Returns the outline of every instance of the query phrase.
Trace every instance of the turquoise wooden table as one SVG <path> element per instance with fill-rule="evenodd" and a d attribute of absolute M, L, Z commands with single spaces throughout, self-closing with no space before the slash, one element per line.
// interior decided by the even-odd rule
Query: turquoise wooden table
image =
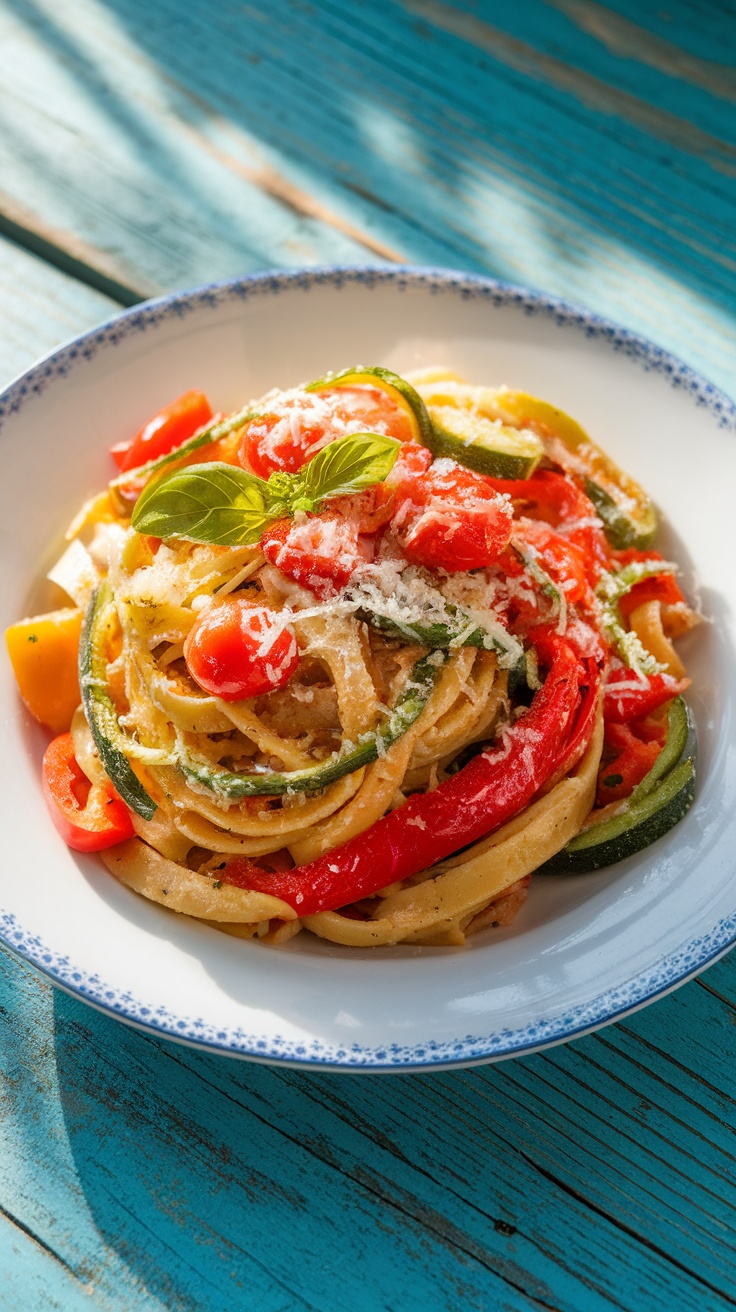
<path fill-rule="evenodd" d="M 151 293 L 272 266 L 403 261 L 485 271 L 580 302 L 657 340 L 731 392 L 736 320 L 736 14 L 727 0 L 662 0 L 661 6 L 587 0 L 374 0 L 371 5 L 325 0 L 271 0 L 267 5 L 199 0 L 5 0 L 0 7 L 0 371 L 4 381 L 63 339 Z M 503 1310 L 667 1312 L 726 1309 L 736 1302 L 734 1227 L 734 1072 L 736 1061 L 736 955 L 642 1013 L 561 1049 L 468 1072 L 370 1078 L 273 1070 L 206 1055 L 141 1035 L 57 992 L 8 955 L 0 954 L 0 1308 L 133 1312 Z"/>

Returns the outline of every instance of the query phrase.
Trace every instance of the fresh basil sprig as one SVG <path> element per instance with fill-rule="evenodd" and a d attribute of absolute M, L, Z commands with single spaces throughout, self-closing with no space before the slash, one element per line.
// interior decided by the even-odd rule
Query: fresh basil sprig
<path fill-rule="evenodd" d="M 364 433 L 344 437 L 327 445 L 296 474 L 274 473 L 265 481 L 236 466 L 215 461 L 181 468 L 150 483 L 138 499 L 131 520 L 136 531 L 165 539 L 177 538 L 222 545 L 239 546 L 256 544 L 269 524 L 300 511 L 314 511 L 325 499 L 352 494 L 385 480 L 397 458 L 400 442 L 380 434 Z"/>

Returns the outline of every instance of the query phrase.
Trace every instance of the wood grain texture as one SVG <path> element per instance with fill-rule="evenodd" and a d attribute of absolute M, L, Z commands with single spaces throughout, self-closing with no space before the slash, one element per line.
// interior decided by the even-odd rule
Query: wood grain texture
<path fill-rule="evenodd" d="M 85 244 L 119 280 L 148 292 L 268 265 L 396 258 L 482 269 L 566 295 L 654 336 L 729 387 L 734 347 L 736 144 L 732 105 L 718 93 L 728 76 L 728 48 L 717 50 L 717 13 L 678 18 L 679 47 L 699 59 L 700 78 L 682 76 L 662 54 L 663 37 L 642 26 L 640 14 L 611 14 L 619 39 L 600 33 L 601 13 L 531 0 L 473 6 L 434 0 L 379 1 L 356 16 L 336 0 L 217 7 L 195 0 L 183 10 L 172 0 L 80 0 L 74 7 L 7 0 L 0 29 L 1 187 L 13 203 Z M 714 65 L 715 87 L 701 85 Z"/>
<path fill-rule="evenodd" d="M 117 302 L 89 288 L 0 236 L 0 304 L 2 311 L 0 330 L 0 388 L 63 341 L 116 313 L 120 307 Z"/>
<path fill-rule="evenodd" d="M 381 1 L 360 8 L 328 0 L 276 0 L 271 4 L 104 0 L 0 0 L 0 382 L 137 295 L 266 266 L 405 259 L 478 269 L 557 292 L 641 329 L 732 390 L 736 261 L 734 72 L 736 27 L 720 0 L 668 0 L 665 8 L 627 0 Z M 454 1311 L 719 1312 L 736 1304 L 734 1177 L 736 954 L 650 1009 L 562 1049 L 470 1072 L 368 1079 L 271 1070 L 207 1056 L 144 1037 L 60 994 L 0 952 L 0 1306 L 10 1312 L 151 1312 Z"/>
<path fill-rule="evenodd" d="M 736 1059 L 736 1012 L 698 982 L 616 1027 L 548 1053 L 463 1073 L 379 1078 L 307 1075 L 231 1062 L 144 1037 L 54 991 L 4 956 L 0 960 L 0 1051 L 3 1055 L 2 1110 L 3 1209 L 81 1284 L 92 1282 L 98 1308 L 326 1308 L 339 1305 L 359 1309 L 477 1308 L 634 1309 L 726 1309 L 733 1301 L 733 1144 L 728 1122 L 731 1093 L 713 1086 L 703 1104 L 702 1049 L 693 1056 L 689 1039 L 698 1031 L 719 1052 L 724 1074 Z M 718 992 L 736 985 L 736 958 L 707 972 Z"/>

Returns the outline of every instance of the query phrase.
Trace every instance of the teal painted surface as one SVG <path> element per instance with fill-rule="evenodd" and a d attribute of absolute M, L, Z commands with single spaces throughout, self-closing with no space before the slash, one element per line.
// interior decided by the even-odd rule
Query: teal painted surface
<path fill-rule="evenodd" d="M 120 309 L 116 302 L 58 271 L 12 242 L 0 238 L 0 302 L 2 322 L 0 329 L 0 387 L 63 341 L 77 335 L 81 328 L 110 317 Z"/>
<path fill-rule="evenodd" d="M 193 0 L 184 15 L 175 0 L 82 0 L 70 7 L 13 4 L 0 22 L 0 177 L 9 205 L 81 242 L 89 257 L 143 291 L 187 284 L 266 265 L 397 257 L 485 270 L 569 296 L 653 336 L 730 387 L 735 339 L 733 320 L 736 144 L 728 59 L 731 24 L 712 10 L 680 22 L 677 49 L 690 59 L 681 76 L 672 54 L 639 31 L 623 49 L 584 30 L 572 0 L 467 6 L 436 0 L 382 1 L 356 10 L 331 0 L 313 6 L 279 0 L 266 6 L 216 6 Z M 691 54 L 688 34 L 710 32 L 710 54 Z"/>
<path fill-rule="evenodd" d="M 701 0 L 650 8 L 625 0 L 548 0 L 376 3 L 175 4 L 173 0 L 79 0 L 73 7 L 9 0 L 0 5 L 0 235 L 0 316 L 1 381 L 64 338 L 113 312 L 116 302 L 99 289 L 119 287 L 120 299 L 270 265 L 402 258 L 480 269 L 566 295 L 647 333 L 733 392 L 736 291 L 736 25 L 726 5 Z M 59 994 L 5 954 L 0 956 L 0 1308 L 118 1312 L 292 1312 L 531 1309 L 717 1312 L 736 1303 L 734 1188 L 736 955 L 641 1014 L 564 1048 L 473 1072 L 378 1078 L 320 1076 L 248 1066 L 145 1038 Z"/>
<path fill-rule="evenodd" d="M 620 1025 L 546 1054 L 463 1073 L 377 1078 L 307 1075 L 215 1059 L 140 1035 L 37 982 L 30 972 L 3 957 L 0 963 L 0 1046 L 3 1064 L 2 1144 L 4 1209 L 82 1282 L 92 1278 L 99 1308 L 335 1308 L 604 1309 L 727 1308 L 733 1294 L 733 1066 L 736 1059 L 736 1010 L 716 995 L 736 992 L 736 957 L 718 965 L 698 982 Z M 697 1031 L 713 1053 L 706 1071 L 702 1048 L 694 1061 L 689 1039 Z"/>

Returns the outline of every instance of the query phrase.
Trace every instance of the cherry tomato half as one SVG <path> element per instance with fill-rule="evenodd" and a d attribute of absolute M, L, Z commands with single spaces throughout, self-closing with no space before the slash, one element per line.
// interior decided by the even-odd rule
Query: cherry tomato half
<path fill-rule="evenodd" d="M 359 541 L 357 522 L 336 515 L 326 514 L 311 516 L 302 523 L 286 520 L 280 521 L 267 529 L 261 541 L 261 549 L 266 559 L 284 574 L 322 599 L 334 597 L 348 582 L 354 571 L 371 553 L 370 545 Z"/>
<path fill-rule="evenodd" d="M 90 853 L 100 851 L 133 837 L 134 830 L 129 810 L 109 783 L 91 785 L 76 760 L 72 735 L 65 733 L 54 738 L 44 753 L 42 769 L 43 790 L 53 823 L 66 844 L 74 850 Z"/>
<path fill-rule="evenodd" d="M 295 634 L 291 627 L 282 623 L 266 608 L 252 605 L 245 598 L 234 598 L 212 606 L 204 612 L 186 638 L 184 654 L 189 673 L 200 686 L 213 695 L 229 702 L 261 696 L 285 685 L 293 675 L 299 663 L 299 654 Z"/>
<path fill-rule="evenodd" d="M 403 442 L 412 440 L 413 435 L 410 417 L 382 389 L 368 385 L 355 385 L 325 389 L 315 393 L 298 391 L 274 403 L 273 409 L 246 424 L 239 451 L 239 463 L 266 480 L 273 471 L 295 472 L 329 442 L 352 433 L 368 431 L 389 435 Z"/>
<path fill-rule="evenodd" d="M 192 436 L 212 419 L 214 413 L 204 392 L 191 390 L 185 393 L 165 407 L 150 419 L 125 449 L 122 444 L 111 449 L 111 454 L 122 473 L 168 453 Z"/>
<path fill-rule="evenodd" d="M 500 556 L 511 537 L 513 514 L 511 502 L 497 492 L 486 478 L 447 459 L 436 460 L 424 475 L 415 475 L 398 488 L 394 525 L 407 558 L 414 563 L 451 572 L 465 571 L 492 565 Z"/>

